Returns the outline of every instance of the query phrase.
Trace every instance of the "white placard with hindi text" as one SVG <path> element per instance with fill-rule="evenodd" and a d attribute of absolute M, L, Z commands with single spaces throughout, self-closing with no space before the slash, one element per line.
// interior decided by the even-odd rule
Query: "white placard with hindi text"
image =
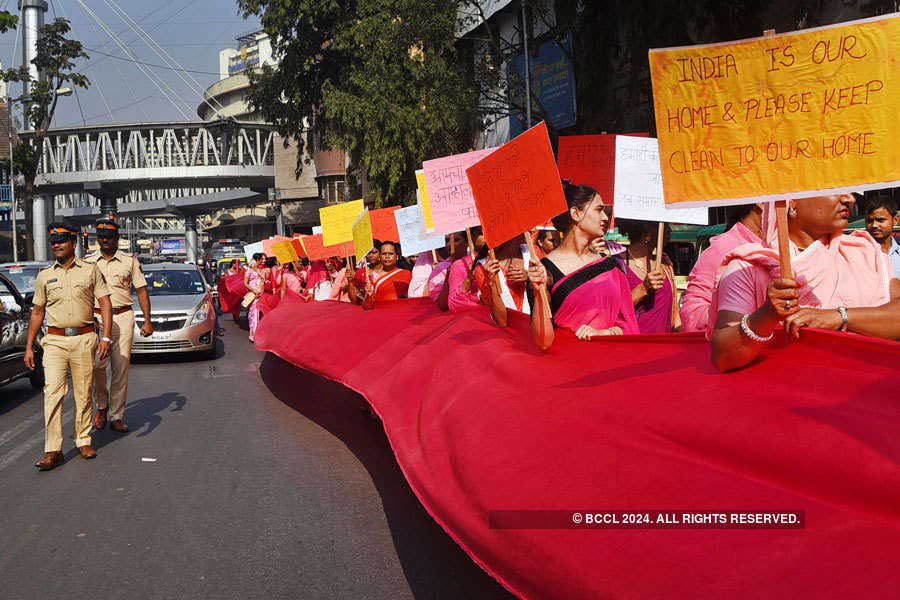
<path fill-rule="evenodd" d="M 657 139 L 627 136 L 616 136 L 616 147 L 614 195 L 614 217 L 639 220 L 702 225 L 708 224 L 708 211 L 707 207 L 691 208 L 667 208 L 665 204 Z"/>
<path fill-rule="evenodd" d="M 394 215 L 397 225 L 402 252 L 407 256 L 413 256 L 430 250 L 445 247 L 445 238 L 443 234 L 429 233 L 425 231 L 423 211 L 420 204 L 395 210 Z"/>

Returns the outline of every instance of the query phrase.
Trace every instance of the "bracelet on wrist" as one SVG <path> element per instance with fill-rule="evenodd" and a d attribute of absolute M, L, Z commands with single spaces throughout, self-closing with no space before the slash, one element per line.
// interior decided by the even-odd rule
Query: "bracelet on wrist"
<path fill-rule="evenodd" d="M 741 331 L 750 339 L 757 342 L 762 343 L 770 341 L 774 336 L 774 330 L 767 336 L 760 336 L 751 329 L 749 325 L 750 314 L 744 314 L 741 320 L 740 325 Z"/>
<path fill-rule="evenodd" d="M 842 323 L 839 330 L 843 332 L 848 330 L 848 312 L 846 307 L 840 305 L 837 309 L 842 319 Z"/>

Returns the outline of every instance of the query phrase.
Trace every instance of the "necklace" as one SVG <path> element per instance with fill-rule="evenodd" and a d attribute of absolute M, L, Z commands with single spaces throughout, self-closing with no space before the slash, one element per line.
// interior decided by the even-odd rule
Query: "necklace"
<path fill-rule="evenodd" d="M 640 265 L 637 263 L 635 258 L 631 255 L 630 250 L 626 249 L 626 253 L 629 265 L 639 276 L 638 269 L 645 275 L 649 273 L 650 264 L 650 260 L 648 256 L 644 258 L 644 265 Z"/>

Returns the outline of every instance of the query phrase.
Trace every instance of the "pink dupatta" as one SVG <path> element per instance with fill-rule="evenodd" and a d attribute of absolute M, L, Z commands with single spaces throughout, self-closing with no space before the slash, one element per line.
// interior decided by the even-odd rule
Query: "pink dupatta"
<path fill-rule="evenodd" d="M 800 306 L 823 308 L 852 307 L 873 307 L 887 303 L 890 299 L 889 289 L 892 272 L 880 248 L 867 232 L 855 231 L 850 234 L 836 233 L 818 240 L 802 252 L 790 241 L 791 262 L 794 278 L 800 287 Z M 778 248 L 778 237 L 774 206 L 769 202 L 764 206 L 762 225 L 766 241 L 743 244 L 726 255 L 717 272 L 706 336 L 711 337 L 717 318 L 721 282 L 728 265 L 733 261 L 741 261 L 765 275 L 758 278 L 756 306 L 761 306 L 765 301 L 766 288 L 769 282 L 781 276 Z"/>

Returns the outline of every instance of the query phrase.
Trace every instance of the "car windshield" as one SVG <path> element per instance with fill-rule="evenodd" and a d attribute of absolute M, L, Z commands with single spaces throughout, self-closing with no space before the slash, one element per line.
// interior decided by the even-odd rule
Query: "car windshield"
<path fill-rule="evenodd" d="M 4 267 L 1 272 L 7 276 L 21 293 L 32 292 L 35 288 L 35 281 L 39 273 L 40 269 L 35 267 L 14 267 L 12 268 Z"/>
<path fill-rule="evenodd" d="M 204 283 L 198 271 L 185 269 L 186 270 L 146 270 L 144 274 L 147 281 L 147 288 L 149 295 L 189 295 L 200 294 L 205 291 Z"/>

